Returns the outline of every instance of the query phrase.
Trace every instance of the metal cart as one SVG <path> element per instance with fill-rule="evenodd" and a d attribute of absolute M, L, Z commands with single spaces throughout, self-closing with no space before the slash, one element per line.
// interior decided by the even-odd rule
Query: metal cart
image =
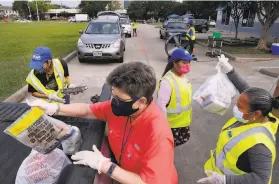
<path fill-rule="evenodd" d="M 208 37 L 207 49 L 208 47 L 206 54 L 208 56 L 213 57 L 220 56 L 222 51 L 223 39 L 224 38 L 214 38 L 211 36 Z"/>

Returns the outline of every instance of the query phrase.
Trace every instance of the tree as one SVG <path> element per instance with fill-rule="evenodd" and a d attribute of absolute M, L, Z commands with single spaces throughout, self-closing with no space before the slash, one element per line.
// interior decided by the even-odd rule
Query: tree
<path fill-rule="evenodd" d="M 18 11 L 20 16 L 25 17 L 27 17 L 29 15 L 27 1 L 14 1 L 12 7 L 12 8 L 14 11 Z"/>
<path fill-rule="evenodd" d="M 239 37 L 238 36 L 238 28 L 240 19 L 242 18 L 245 10 L 246 9 L 252 5 L 251 3 L 253 2 L 245 1 L 229 1 L 227 5 L 227 7 L 229 7 L 231 11 L 230 17 L 231 16 L 233 18 L 235 27 L 235 38 Z"/>
<path fill-rule="evenodd" d="M 262 26 L 262 31 L 259 43 L 258 42 L 257 49 L 259 49 L 268 50 L 267 43 L 268 36 L 268 32 L 271 27 L 278 18 L 279 16 L 279 2 L 277 1 L 258 1 L 257 4 L 257 16 Z"/>
<path fill-rule="evenodd" d="M 207 19 L 210 17 L 214 19 L 216 19 L 217 15 L 217 11 L 216 10 L 217 8 L 224 4 L 224 2 L 220 1 L 186 1 L 183 6 L 185 7 L 185 11 L 188 12 L 188 11 L 195 16 L 194 17 L 194 18 L 201 19 Z"/>
<path fill-rule="evenodd" d="M 121 5 L 119 1 L 112 1 L 108 3 L 107 6 L 109 11 L 114 11 L 120 9 L 121 9 Z"/>
<path fill-rule="evenodd" d="M 99 11 L 104 11 L 108 3 L 107 1 L 81 1 L 79 5 L 79 7 L 83 13 L 87 13 L 91 18 L 96 16 Z"/>

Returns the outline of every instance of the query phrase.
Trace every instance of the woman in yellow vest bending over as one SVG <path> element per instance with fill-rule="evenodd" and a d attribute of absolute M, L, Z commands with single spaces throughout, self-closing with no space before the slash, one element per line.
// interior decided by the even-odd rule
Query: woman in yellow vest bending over
<path fill-rule="evenodd" d="M 271 184 L 273 167 L 276 155 L 276 139 L 275 135 L 277 131 L 279 122 L 278 119 L 279 115 L 278 110 L 279 104 L 278 99 L 271 96 L 266 90 L 259 88 L 251 87 L 240 77 L 229 63 L 227 58 L 222 55 L 219 59 L 219 65 L 222 71 L 227 74 L 228 78 L 232 81 L 241 94 L 238 99 L 236 104 L 233 109 L 234 117 L 229 120 L 223 127 L 219 135 L 219 139 L 216 146 L 216 149 L 211 151 L 210 158 L 205 164 L 204 169 L 208 176 L 207 178 L 200 179 L 197 183 L 222 184 Z M 279 92 L 279 86 L 278 84 L 273 96 L 278 96 Z"/>
<path fill-rule="evenodd" d="M 169 123 L 174 137 L 174 141 L 175 147 L 185 143 L 189 140 L 190 136 L 189 130 L 189 126 L 191 122 L 192 112 L 191 104 L 192 98 L 192 88 L 191 84 L 186 77 L 186 75 L 190 70 L 190 63 L 193 58 L 188 52 L 183 49 L 177 49 L 173 51 L 173 52 L 160 81 L 158 93 L 157 98 L 157 104 L 161 110 L 167 117 Z"/>
<path fill-rule="evenodd" d="M 28 86 L 28 92 L 34 97 L 42 99 L 47 100 L 54 103 L 66 103 L 66 104 L 70 103 L 70 95 L 65 95 L 61 93 L 61 89 L 69 87 L 69 88 L 73 88 L 76 86 L 73 84 L 71 84 L 67 63 L 65 61 L 52 58 L 51 50 L 46 47 L 42 46 L 35 49 L 29 67 L 32 69 L 28 75 L 26 79 Z"/>

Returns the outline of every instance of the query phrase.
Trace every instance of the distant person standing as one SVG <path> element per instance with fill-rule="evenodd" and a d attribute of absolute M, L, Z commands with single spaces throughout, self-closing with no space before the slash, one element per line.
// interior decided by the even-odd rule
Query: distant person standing
<path fill-rule="evenodd" d="M 197 59 L 195 56 L 196 52 L 195 48 L 194 44 L 195 46 L 195 40 L 196 38 L 195 33 L 195 29 L 193 25 L 193 21 L 191 20 L 189 20 L 187 25 L 186 34 L 191 38 L 193 45 L 192 56 L 194 61 L 198 60 Z M 188 38 L 185 39 L 188 40 Z"/>
<path fill-rule="evenodd" d="M 134 19 L 134 22 L 132 23 L 133 31 L 133 36 L 137 36 L 137 31 L 138 25 Z"/>

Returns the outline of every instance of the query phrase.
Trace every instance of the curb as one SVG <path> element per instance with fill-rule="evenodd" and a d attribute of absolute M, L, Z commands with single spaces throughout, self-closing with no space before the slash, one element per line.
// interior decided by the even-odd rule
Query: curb
<path fill-rule="evenodd" d="M 231 60 L 233 60 L 237 62 L 243 63 L 251 61 L 267 61 L 274 60 L 274 58 L 240 58 L 235 56 L 235 55 L 228 53 L 224 51 L 220 52 L 223 54 Z M 199 41 L 196 41 L 196 43 L 202 46 L 207 47 L 207 44 L 203 43 Z"/>
<path fill-rule="evenodd" d="M 272 69 L 278 69 L 278 71 L 279 71 L 279 68 L 269 68 L 265 67 L 267 68 L 262 68 L 258 69 L 258 73 L 259 72 L 265 75 L 276 78 L 279 76 L 279 72 L 278 72 L 273 72 L 269 70 Z"/>
<path fill-rule="evenodd" d="M 26 85 L 20 89 L 13 94 L 3 101 L 4 102 L 12 102 L 16 103 L 17 102 L 21 102 L 27 95 L 28 85 Z M 63 58 L 63 60 L 67 63 L 68 63 L 77 55 L 77 51 L 74 51 L 72 52 Z"/>

